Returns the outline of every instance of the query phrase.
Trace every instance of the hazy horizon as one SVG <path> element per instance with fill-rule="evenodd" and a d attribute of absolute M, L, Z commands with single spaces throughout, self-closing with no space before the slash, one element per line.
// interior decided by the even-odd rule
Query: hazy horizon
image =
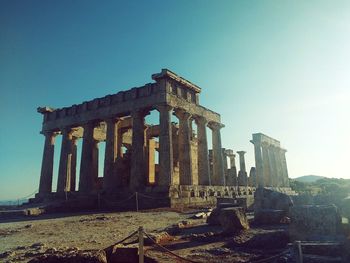
<path fill-rule="evenodd" d="M 283 148 L 287 149 L 287 164 L 290 178 L 308 175 L 350 179 L 346 164 L 349 160 L 350 130 L 350 2 L 346 1 L 206 1 L 102 1 L 4 1 L 0 1 L 0 115 L 3 126 L 0 130 L 0 200 L 21 198 L 38 189 L 44 140 L 44 136 L 40 135 L 42 116 L 35 111 L 38 106 L 64 107 L 132 88 L 152 81 L 150 76 L 165 67 L 201 87 L 200 104 L 220 114 L 225 127 L 222 131 L 222 146 L 236 151 L 245 150 L 247 171 L 254 165 L 254 147 L 249 141 L 253 133 L 261 132 L 280 141 Z M 56 139 L 54 189 L 56 185 L 60 142 Z"/>

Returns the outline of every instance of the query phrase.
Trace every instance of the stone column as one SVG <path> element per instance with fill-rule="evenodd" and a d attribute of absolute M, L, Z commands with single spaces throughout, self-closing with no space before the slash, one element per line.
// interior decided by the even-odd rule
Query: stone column
<path fill-rule="evenodd" d="M 274 147 L 270 145 L 269 144 L 268 151 L 269 160 L 270 168 L 271 186 L 273 187 L 277 187 L 277 169 L 274 154 Z"/>
<path fill-rule="evenodd" d="M 172 131 L 171 116 L 173 108 L 167 105 L 160 105 L 156 107 L 159 112 L 160 119 L 159 120 L 160 124 L 159 143 L 159 175 L 157 178 L 157 185 L 162 186 L 169 186 L 173 184 L 173 152 Z"/>
<path fill-rule="evenodd" d="M 41 172 L 39 188 L 39 194 L 47 194 L 52 192 L 52 184 L 53 172 L 54 152 L 54 148 L 56 132 L 43 132 L 43 133 L 45 137 L 45 141 L 43 155 L 42 161 Z"/>
<path fill-rule="evenodd" d="M 232 181 L 231 185 L 236 186 L 237 186 L 237 169 L 235 159 L 236 155 L 235 154 L 231 154 L 229 155 L 230 161 L 230 171 L 231 181 Z"/>
<path fill-rule="evenodd" d="M 283 179 L 282 170 L 281 159 L 279 147 L 274 147 L 273 153 L 274 157 L 274 160 L 276 168 L 277 173 L 276 174 L 276 187 L 282 187 L 283 185 Z"/>
<path fill-rule="evenodd" d="M 249 141 L 254 144 L 255 159 L 256 177 L 258 187 L 263 187 L 265 186 L 263 174 L 263 164 L 262 157 L 261 146 L 260 142 L 257 142 L 253 140 Z"/>
<path fill-rule="evenodd" d="M 192 166 L 191 149 L 190 130 L 191 132 L 190 125 L 190 119 L 191 115 L 187 112 L 177 109 L 175 113 L 179 120 L 178 140 L 179 140 L 178 144 L 179 148 L 179 181 L 180 185 L 192 185 L 193 180 L 192 175 Z"/>
<path fill-rule="evenodd" d="M 94 181 L 94 188 L 97 189 L 98 178 L 99 168 L 99 142 L 98 140 L 94 140 L 93 143 L 93 163 L 92 161 L 93 167 L 93 176 L 92 174 Z"/>
<path fill-rule="evenodd" d="M 237 155 L 233 154 L 231 154 L 229 155 L 230 163 L 230 169 L 235 168 L 236 170 L 235 156 Z"/>
<path fill-rule="evenodd" d="M 75 191 L 76 189 L 76 172 L 77 154 L 77 138 L 73 137 L 72 140 L 72 149 L 71 166 L 71 178 L 70 187 L 70 191 Z"/>
<path fill-rule="evenodd" d="M 266 143 L 262 143 L 262 151 L 263 163 L 263 167 L 264 183 L 265 181 L 264 185 L 268 187 L 272 187 L 272 180 L 271 175 L 270 162 L 268 150 L 268 144 Z"/>
<path fill-rule="evenodd" d="M 208 123 L 206 119 L 203 117 L 198 117 L 196 118 L 197 128 L 197 136 L 198 144 L 197 148 L 198 158 L 198 184 L 201 185 L 210 185 L 209 165 L 208 150 L 206 127 Z"/>
<path fill-rule="evenodd" d="M 62 193 L 70 191 L 71 187 L 71 172 L 72 168 L 71 164 L 72 158 L 72 132 L 71 128 L 65 128 L 61 130 L 62 134 L 62 139 L 61 150 L 59 168 L 58 172 L 57 191 L 58 193 Z"/>
<path fill-rule="evenodd" d="M 144 130 L 145 132 L 145 122 L 144 118 L 148 113 L 141 111 L 134 111 L 131 115 L 133 120 L 132 133 L 132 138 L 131 161 L 131 165 L 130 186 L 130 190 L 137 191 L 143 188 L 146 184 L 146 166 L 144 149 L 145 139 Z"/>
<path fill-rule="evenodd" d="M 84 193 L 88 193 L 92 192 L 94 188 L 93 167 L 93 154 L 94 142 L 93 133 L 95 125 L 95 123 L 94 122 L 90 122 L 83 125 L 84 130 L 83 137 L 82 151 L 81 160 L 80 174 L 79 187 L 79 192 Z"/>
<path fill-rule="evenodd" d="M 148 139 L 148 177 L 148 183 L 153 184 L 159 184 L 159 177 L 158 175 L 156 179 L 155 166 L 155 159 L 156 145 L 156 141 L 152 138 L 150 139 Z"/>
<path fill-rule="evenodd" d="M 212 131 L 213 154 L 213 177 L 211 181 L 212 185 L 225 185 L 225 179 L 224 166 L 222 152 L 221 138 L 220 129 L 225 126 L 219 123 L 211 123 L 210 122 L 209 127 Z"/>
<path fill-rule="evenodd" d="M 104 164 L 103 185 L 103 189 L 107 192 L 115 192 L 118 184 L 118 180 L 115 168 L 115 163 L 117 158 L 118 152 L 118 145 L 120 145 L 119 140 L 119 132 L 120 132 L 118 128 L 120 121 L 114 118 L 110 118 L 106 120 L 106 127 L 107 129 L 106 134 L 105 155 Z M 119 157 L 120 155 L 120 149 L 119 151 Z"/>
<path fill-rule="evenodd" d="M 247 186 L 247 181 L 248 183 L 247 176 L 245 161 L 245 157 L 244 155 L 246 152 L 244 151 L 237 151 L 238 155 L 239 153 L 240 168 L 238 176 L 239 185 L 242 186 Z"/>
<path fill-rule="evenodd" d="M 289 187 L 289 181 L 287 165 L 285 153 L 288 151 L 280 147 L 280 152 L 282 168 L 283 184 L 282 186 L 285 187 Z"/>

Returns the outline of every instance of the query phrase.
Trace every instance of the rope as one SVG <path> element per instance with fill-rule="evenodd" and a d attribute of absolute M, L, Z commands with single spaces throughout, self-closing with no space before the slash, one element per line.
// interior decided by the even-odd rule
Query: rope
<path fill-rule="evenodd" d="M 287 250 L 285 251 L 284 251 L 276 255 L 272 256 L 268 258 L 261 259 L 256 261 L 251 261 L 251 263 L 257 263 L 270 262 L 270 260 L 277 258 L 287 253 L 289 251 Z"/>
<path fill-rule="evenodd" d="M 122 243 L 133 236 L 138 233 L 138 231 L 134 231 L 133 233 L 121 240 L 114 244 L 112 245 L 115 246 L 119 244 Z"/>
<path fill-rule="evenodd" d="M 36 193 L 37 193 L 39 189 L 36 190 L 30 194 L 24 197 L 20 198 L 17 199 L 20 200 L 26 199 L 30 197 Z"/>
<path fill-rule="evenodd" d="M 102 198 L 100 199 L 110 204 L 118 204 L 123 203 L 131 199 L 135 196 L 135 194 L 134 192 L 131 196 L 124 200 L 119 201 L 115 202 L 107 200 L 107 199 L 99 197 Z"/>
<path fill-rule="evenodd" d="M 188 262 L 195 263 L 199 263 L 201 262 L 191 260 L 178 255 L 174 253 L 168 249 L 155 242 L 155 240 L 154 240 L 145 232 L 143 232 L 155 245 L 164 250 L 168 253 L 178 258 Z"/>
<path fill-rule="evenodd" d="M 138 195 L 146 198 L 154 199 L 158 200 L 162 200 L 165 198 L 161 197 L 163 198 L 158 197 L 154 197 L 145 195 L 141 193 L 138 193 Z"/>

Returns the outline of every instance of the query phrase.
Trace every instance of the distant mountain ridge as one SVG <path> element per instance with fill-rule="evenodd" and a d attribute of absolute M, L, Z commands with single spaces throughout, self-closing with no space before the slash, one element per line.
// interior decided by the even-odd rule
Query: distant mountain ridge
<path fill-rule="evenodd" d="M 305 183 L 311 183 L 315 182 L 320 179 L 327 178 L 323 176 L 313 175 L 304 175 L 306 176 L 302 176 L 295 178 L 293 178 L 294 180 Z"/>

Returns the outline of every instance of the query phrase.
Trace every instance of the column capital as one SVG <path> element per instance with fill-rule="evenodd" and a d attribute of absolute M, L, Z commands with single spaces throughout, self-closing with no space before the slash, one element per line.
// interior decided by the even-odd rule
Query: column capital
<path fill-rule="evenodd" d="M 225 127 L 225 125 L 221 123 L 214 122 L 210 122 L 209 121 L 208 126 L 211 130 L 219 130 L 224 127 Z"/>
<path fill-rule="evenodd" d="M 207 126 L 207 125 L 209 121 L 204 117 L 199 115 L 195 115 L 194 118 L 195 121 L 197 125 L 200 125 Z"/>
<path fill-rule="evenodd" d="M 111 116 L 106 118 L 105 117 L 104 122 L 114 124 L 112 123 L 117 123 L 122 120 L 121 119 L 121 118 L 113 116 Z"/>
<path fill-rule="evenodd" d="M 288 151 L 287 150 L 283 148 L 279 148 L 280 153 L 284 154 Z"/>
<path fill-rule="evenodd" d="M 133 110 L 131 113 L 131 117 L 134 118 L 143 118 L 151 113 L 150 112 L 148 109 L 136 109 L 138 110 Z"/>
<path fill-rule="evenodd" d="M 93 128 L 94 128 L 101 122 L 98 120 L 90 120 L 92 121 L 88 121 L 81 124 L 81 125 L 84 129 L 86 128 L 90 128 L 88 127 Z"/>
<path fill-rule="evenodd" d="M 175 109 L 174 110 L 174 115 L 178 118 L 182 120 L 188 120 L 193 116 L 188 112 L 183 109 L 177 108 Z"/>
<path fill-rule="evenodd" d="M 267 148 L 268 148 L 272 145 L 267 142 L 263 141 L 262 143 L 261 141 L 261 146 Z"/>
<path fill-rule="evenodd" d="M 58 135 L 59 133 L 60 135 L 60 132 L 55 130 L 56 131 L 48 130 L 46 130 L 39 132 L 45 136 L 50 136 L 54 137 Z"/>
<path fill-rule="evenodd" d="M 236 152 L 240 155 L 243 155 L 247 152 L 243 151 L 238 151 Z"/>
<path fill-rule="evenodd" d="M 155 108 L 158 112 L 168 111 L 168 112 L 174 109 L 173 108 L 173 107 L 169 105 L 165 104 L 160 104 L 162 105 L 156 105 Z"/>

